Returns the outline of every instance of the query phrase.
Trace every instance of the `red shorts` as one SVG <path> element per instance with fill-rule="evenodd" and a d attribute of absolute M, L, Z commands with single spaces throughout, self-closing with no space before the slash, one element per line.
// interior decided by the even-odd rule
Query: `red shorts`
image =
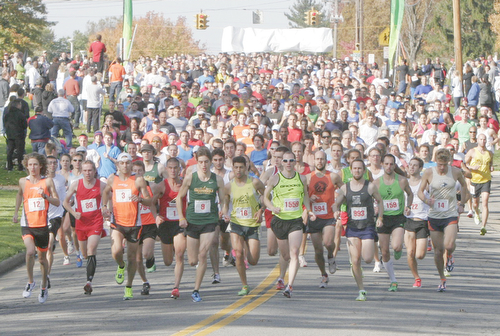
<path fill-rule="evenodd" d="M 75 230 L 77 237 L 78 241 L 86 241 L 90 236 L 95 235 L 103 236 L 103 231 L 105 237 L 105 231 L 103 230 L 103 226 L 104 225 L 100 224 L 92 226 L 88 227 L 77 227 Z"/>
<path fill-rule="evenodd" d="M 264 213 L 265 217 L 266 228 L 269 229 L 271 228 L 271 223 L 272 219 L 274 216 L 270 210 L 266 209 Z"/>

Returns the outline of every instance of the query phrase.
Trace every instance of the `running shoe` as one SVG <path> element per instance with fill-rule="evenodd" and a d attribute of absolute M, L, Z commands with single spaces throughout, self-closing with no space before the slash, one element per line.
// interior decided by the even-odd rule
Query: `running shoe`
<path fill-rule="evenodd" d="M 398 289 L 398 283 L 396 282 L 392 282 L 390 285 L 390 286 L 388 290 L 390 292 L 396 292 Z"/>
<path fill-rule="evenodd" d="M 449 254 L 447 258 L 446 267 L 446 269 L 448 272 L 452 272 L 454 268 L 454 258 L 452 254 Z"/>
<path fill-rule="evenodd" d="M 202 300 L 202 299 L 198 291 L 193 291 L 192 295 L 191 295 L 193 303 L 194 302 L 201 302 Z"/>
<path fill-rule="evenodd" d="M 123 300 L 131 300 L 133 297 L 133 292 L 131 287 L 125 287 Z"/>
<path fill-rule="evenodd" d="M 327 275 L 323 275 L 322 278 L 322 279 L 319 285 L 319 288 L 326 288 L 328 284 L 328 282 L 329 280 Z"/>
<path fill-rule="evenodd" d="M 171 292 L 171 298 L 172 298 L 176 299 L 180 297 L 179 289 L 178 288 L 174 288 Z"/>
<path fill-rule="evenodd" d="M 416 279 L 413 285 L 413 288 L 421 288 L 421 279 Z"/>
<path fill-rule="evenodd" d="M 82 257 L 80 253 L 79 255 L 77 255 L 76 263 L 76 267 L 80 268 L 81 266 L 82 268 L 83 262 Z"/>
<path fill-rule="evenodd" d="M 484 235 L 483 236 L 487 233 L 487 231 L 485 227 L 482 227 L 480 231 L 480 235 Z"/>
<path fill-rule="evenodd" d="M 375 264 L 373 270 L 374 273 L 378 273 L 381 272 L 381 268 L 382 264 L 381 262 L 375 262 Z"/>
<path fill-rule="evenodd" d="M 223 267 L 227 267 L 231 266 L 231 256 L 229 254 L 225 254 L 227 255 L 224 255 L 223 260 Z"/>
<path fill-rule="evenodd" d="M 308 263 L 307 265 L 307 261 L 306 261 L 304 256 L 303 255 L 299 255 L 299 266 L 302 267 L 307 267 Z"/>
<path fill-rule="evenodd" d="M 473 212 L 472 210 L 469 210 L 467 216 L 469 218 L 473 218 L 474 213 Z"/>
<path fill-rule="evenodd" d="M 32 292 L 36 285 L 36 283 L 34 282 L 32 283 L 27 283 L 26 287 L 23 292 L 23 298 L 27 298 L 30 297 Z"/>
<path fill-rule="evenodd" d="M 117 284 L 122 284 L 124 281 L 124 277 L 125 267 L 121 268 L 118 265 L 115 277 Z"/>
<path fill-rule="evenodd" d="M 285 285 L 283 279 L 279 278 L 281 279 L 278 279 L 278 281 L 276 285 L 276 289 L 278 290 L 282 290 L 285 289 Z"/>
<path fill-rule="evenodd" d="M 247 269 L 249 269 L 249 264 L 247 260 L 248 259 L 244 259 L 245 267 Z"/>
<path fill-rule="evenodd" d="M 395 260 L 399 260 L 400 259 L 402 254 L 402 250 L 400 251 L 394 251 L 394 256 Z"/>
<path fill-rule="evenodd" d="M 48 289 L 41 289 L 40 293 L 38 297 L 39 303 L 45 303 L 48 297 Z"/>
<path fill-rule="evenodd" d="M 447 277 L 451 276 L 451 273 L 449 272 L 445 269 L 444 272 L 445 277 Z"/>
<path fill-rule="evenodd" d="M 74 248 L 73 242 L 69 241 L 71 240 L 66 239 L 67 244 L 67 248 L 68 254 L 73 254 L 74 250 L 75 252 L 75 246 Z"/>
<path fill-rule="evenodd" d="M 141 292 L 141 295 L 149 295 L 150 288 L 150 284 L 147 282 L 143 283 L 143 284 Z"/>
<path fill-rule="evenodd" d="M 285 291 L 284 289 L 283 295 L 288 298 L 291 298 L 292 294 L 292 286 L 288 285 L 287 284 Z"/>
<path fill-rule="evenodd" d="M 147 273 L 151 273 L 156 271 L 156 264 L 153 264 L 153 266 L 149 268 L 146 269 Z"/>
<path fill-rule="evenodd" d="M 235 268 L 236 264 L 236 254 L 234 250 L 232 250 L 231 253 L 231 259 L 230 263 L 232 267 L 233 265 Z"/>
<path fill-rule="evenodd" d="M 241 290 L 238 292 L 238 296 L 243 296 L 248 295 L 249 291 L 249 287 L 247 286 L 243 286 Z"/>
<path fill-rule="evenodd" d="M 335 257 L 331 257 L 333 258 L 328 258 L 328 262 L 329 270 L 330 274 L 334 274 L 336 272 L 337 268 L 336 260 Z"/>
<path fill-rule="evenodd" d="M 63 263 L 64 266 L 69 265 L 70 265 L 70 257 L 68 256 L 64 256 Z"/>
<path fill-rule="evenodd" d="M 91 295 L 91 294 L 93 290 L 91 282 L 87 282 L 83 289 L 84 289 L 84 294 L 87 295 Z"/>
<path fill-rule="evenodd" d="M 364 290 L 360 290 L 359 293 L 358 298 L 357 296 L 356 301 L 366 301 L 367 297 L 366 299 L 367 292 Z"/>
<path fill-rule="evenodd" d="M 432 249 L 432 241 L 430 237 L 428 238 L 427 251 L 431 251 Z"/>
<path fill-rule="evenodd" d="M 212 284 L 217 284 L 221 282 L 221 279 L 219 274 L 215 273 L 212 276 Z"/>
<path fill-rule="evenodd" d="M 50 289 L 51 287 L 50 278 L 47 274 L 47 289 Z"/>
<path fill-rule="evenodd" d="M 446 290 L 446 281 L 445 281 L 441 283 L 438 287 L 437 291 L 440 292 L 445 292 Z"/>
<path fill-rule="evenodd" d="M 476 225 L 480 225 L 481 224 L 481 220 L 479 212 L 475 212 L 474 215 L 474 222 Z"/>

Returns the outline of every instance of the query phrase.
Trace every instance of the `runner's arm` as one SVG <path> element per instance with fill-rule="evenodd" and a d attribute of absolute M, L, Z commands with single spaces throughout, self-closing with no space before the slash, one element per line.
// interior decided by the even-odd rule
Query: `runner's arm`
<path fill-rule="evenodd" d="M 49 193 L 49 195 L 43 194 L 42 193 L 42 197 L 48 201 L 51 204 L 57 207 L 60 205 L 60 200 L 56 189 L 52 179 L 51 178 L 47 178 L 46 182 Z"/>
<path fill-rule="evenodd" d="M 139 198 L 138 202 L 146 206 L 151 206 L 153 201 L 153 200 L 150 196 L 149 192 L 147 188 L 147 184 L 143 177 L 137 177 L 135 181 L 136 188 L 139 190 Z"/>
<path fill-rule="evenodd" d="M 187 175 L 183 182 L 181 187 L 176 198 L 176 203 L 177 211 L 179 215 L 179 221 L 186 221 L 182 204 L 182 200 L 186 195 L 192 180 L 192 174 L 188 174 L 190 175 Z"/>
<path fill-rule="evenodd" d="M 17 195 L 16 193 L 16 198 L 15 211 L 13 217 L 13 223 L 17 223 L 18 221 L 18 214 L 21 203 L 22 205 L 23 197 L 23 192 L 25 184 L 25 178 L 21 178 L 19 181 L 19 187 Z"/>
<path fill-rule="evenodd" d="M 276 213 L 280 211 L 281 209 L 274 207 L 272 202 L 270 198 L 271 194 L 271 192 L 278 181 L 278 175 L 273 175 L 266 185 L 266 188 L 264 194 L 264 203 L 268 209 Z"/>
<path fill-rule="evenodd" d="M 67 191 L 66 196 L 63 202 L 63 206 L 65 210 L 71 214 L 72 216 L 76 218 L 76 211 L 73 210 L 71 206 L 70 201 L 73 196 L 76 192 L 78 181 L 74 181 L 70 186 Z"/>

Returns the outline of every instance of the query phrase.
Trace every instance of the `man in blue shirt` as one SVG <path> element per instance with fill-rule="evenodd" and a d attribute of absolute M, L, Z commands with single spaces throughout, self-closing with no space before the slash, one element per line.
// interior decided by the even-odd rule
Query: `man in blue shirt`
<path fill-rule="evenodd" d="M 101 178 L 108 178 L 112 174 L 116 172 L 116 164 L 118 156 L 121 152 L 119 148 L 113 145 L 113 134 L 107 131 L 104 136 L 104 146 L 100 146 L 97 151 L 100 156 L 100 164 L 98 169 L 98 173 Z"/>

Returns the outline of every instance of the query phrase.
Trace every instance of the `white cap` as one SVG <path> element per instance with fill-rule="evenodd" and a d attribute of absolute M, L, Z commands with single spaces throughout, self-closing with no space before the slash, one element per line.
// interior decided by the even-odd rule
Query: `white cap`
<path fill-rule="evenodd" d="M 147 106 L 148 111 L 149 109 L 153 109 L 156 110 L 156 108 L 155 104 L 151 103 L 150 102 Z"/>

